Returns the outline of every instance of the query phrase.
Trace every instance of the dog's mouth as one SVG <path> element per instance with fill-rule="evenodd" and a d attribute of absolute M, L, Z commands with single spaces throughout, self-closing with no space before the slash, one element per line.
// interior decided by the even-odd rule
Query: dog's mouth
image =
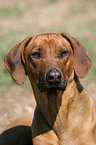
<path fill-rule="evenodd" d="M 55 68 L 54 69 L 50 69 L 46 74 L 45 76 L 43 73 L 40 73 L 39 78 L 39 82 L 38 87 L 41 92 L 52 90 L 54 91 L 55 90 L 59 90 L 64 91 L 66 89 L 67 83 L 67 82 L 62 72 L 59 70 Z"/>
<path fill-rule="evenodd" d="M 38 87 L 40 91 L 41 92 L 50 91 L 54 90 L 53 91 L 59 90 L 62 91 L 65 91 L 67 86 L 67 81 L 64 81 L 59 84 L 49 85 L 48 83 L 41 81 L 39 81 Z"/>

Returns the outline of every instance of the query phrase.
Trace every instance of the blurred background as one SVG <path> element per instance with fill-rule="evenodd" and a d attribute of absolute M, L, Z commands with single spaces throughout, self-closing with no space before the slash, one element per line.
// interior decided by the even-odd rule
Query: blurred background
<path fill-rule="evenodd" d="M 10 122 L 11 121 L 25 113 L 34 109 L 35 105 L 35 103 L 33 95 L 29 81 L 28 82 L 28 78 L 26 82 L 23 86 L 17 86 L 13 81 L 10 75 L 6 70 L 3 63 L 4 56 L 10 51 L 12 47 L 24 39 L 28 36 L 32 36 L 37 35 L 41 33 L 51 32 L 58 33 L 67 32 L 78 40 L 85 46 L 92 61 L 92 66 L 87 76 L 87 77 L 82 80 L 81 81 L 85 88 L 94 98 L 96 101 L 96 44 L 96 0 L 69 0 L 71 1 L 65 0 L 9 0 L 11 1 L 5 0 L 1 0 L 0 3 L 0 128 L 4 126 Z"/>

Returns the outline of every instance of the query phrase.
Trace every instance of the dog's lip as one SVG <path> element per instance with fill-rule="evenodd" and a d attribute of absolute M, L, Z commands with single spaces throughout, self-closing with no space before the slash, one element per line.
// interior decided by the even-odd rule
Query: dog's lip
<path fill-rule="evenodd" d="M 54 91 L 58 90 L 63 91 L 67 88 L 65 87 L 61 88 L 57 87 L 59 88 L 54 87 L 50 87 L 48 88 L 40 88 L 40 90 L 39 88 L 40 92 L 50 91 Z"/>
<path fill-rule="evenodd" d="M 67 83 L 66 81 L 65 83 L 57 85 L 53 85 L 51 86 L 47 84 L 48 85 L 44 84 L 46 85 L 43 84 L 43 85 L 39 83 L 38 86 L 38 90 L 39 88 L 40 92 L 49 91 L 54 91 L 59 90 L 64 91 L 66 89 Z"/>

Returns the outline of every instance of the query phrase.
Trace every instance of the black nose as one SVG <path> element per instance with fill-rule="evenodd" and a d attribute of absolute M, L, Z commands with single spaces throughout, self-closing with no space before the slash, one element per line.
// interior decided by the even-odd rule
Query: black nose
<path fill-rule="evenodd" d="M 53 85 L 58 85 L 60 83 L 61 79 L 61 75 L 60 71 L 59 71 L 55 69 L 48 71 L 47 75 L 46 76 L 46 80 L 48 84 Z"/>

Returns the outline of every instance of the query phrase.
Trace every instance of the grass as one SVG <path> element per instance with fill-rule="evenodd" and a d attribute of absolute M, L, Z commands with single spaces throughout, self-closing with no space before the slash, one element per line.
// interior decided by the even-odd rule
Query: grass
<path fill-rule="evenodd" d="M 54 4 L 59 0 L 49 0 L 49 4 Z"/>
<path fill-rule="evenodd" d="M 0 17 L 3 18 L 14 17 L 18 18 L 16 17 L 20 17 L 24 15 L 27 11 L 27 9 L 20 6 L 21 5 L 16 4 L 15 6 L 14 4 L 14 7 L 10 9 L 11 8 L 0 8 Z"/>

